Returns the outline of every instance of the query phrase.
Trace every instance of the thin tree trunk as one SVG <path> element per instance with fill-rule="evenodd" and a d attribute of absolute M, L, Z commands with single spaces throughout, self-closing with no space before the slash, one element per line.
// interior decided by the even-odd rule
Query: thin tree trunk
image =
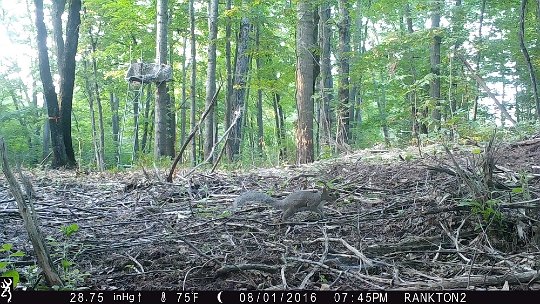
<path fill-rule="evenodd" d="M 434 121 L 438 131 L 440 128 L 441 120 L 440 101 L 441 97 L 440 76 L 440 69 L 441 59 L 440 55 L 441 41 L 441 36 L 434 32 L 430 53 L 430 63 L 431 73 L 435 75 L 430 83 L 430 96 L 434 103 L 434 106 L 431 113 L 432 118 Z M 440 26 L 441 0 L 434 0 L 434 1 L 431 19 L 431 27 L 432 31 L 438 31 Z"/>
<path fill-rule="evenodd" d="M 53 35 L 55 43 L 56 48 L 57 70 L 59 75 L 63 75 L 63 69 L 64 47 L 64 41 L 62 21 L 62 15 L 65 10 L 66 0 L 57 0 L 52 2 L 52 17 L 51 19 L 53 27 Z"/>
<path fill-rule="evenodd" d="M 458 94 L 457 87 L 458 83 L 454 81 L 455 75 L 459 74 L 459 70 L 462 66 L 455 64 L 454 61 L 455 56 L 465 40 L 465 36 L 463 32 L 464 26 L 464 15 L 465 13 L 462 4 L 462 0 L 456 0 L 452 16 L 452 32 L 454 37 L 458 37 L 455 42 L 453 48 L 453 54 L 450 58 L 449 63 L 450 66 L 448 80 L 449 78 L 448 91 L 448 95 L 447 99 L 450 104 L 448 114 L 450 117 L 449 121 L 451 122 L 450 129 L 450 137 L 453 141 L 455 138 L 455 132 L 457 128 L 457 124 L 455 123 L 454 116 L 457 110 L 457 99 L 456 95 Z"/>
<path fill-rule="evenodd" d="M 112 117 L 112 129 L 114 148 L 114 157 L 116 161 L 117 167 L 120 163 L 119 146 L 119 133 L 120 129 L 119 124 L 119 102 L 113 91 L 109 91 L 109 97 L 111 109 Z"/>
<path fill-rule="evenodd" d="M 194 0 L 190 0 L 189 4 L 190 22 L 191 51 L 191 59 L 192 63 L 191 70 L 191 85 L 190 89 L 191 103 L 190 115 L 191 131 L 195 130 L 196 123 L 195 119 L 196 103 L 196 48 L 195 23 Z M 191 160 L 192 166 L 196 165 L 197 156 L 196 152 L 196 141 L 197 140 L 193 139 L 191 147 Z"/>
<path fill-rule="evenodd" d="M 176 150 L 177 130 L 176 121 L 177 123 L 176 112 L 177 110 L 174 89 L 175 82 L 171 81 L 168 85 L 167 102 L 167 147 L 168 155 L 173 159 L 176 155 Z M 176 45 L 177 39 L 174 39 L 173 35 L 166 34 L 168 35 L 168 65 L 172 68 L 174 67 L 173 56 Z M 169 8 L 169 14 L 170 18 L 173 18 L 173 4 Z"/>
<path fill-rule="evenodd" d="M 296 161 L 300 164 L 309 163 L 314 161 L 313 124 L 314 106 L 312 97 L 313 95 L 313 57 L 311 51 L 314 45 L 313 36 L 313 30 L 314 24 L 312 7 L 310 2 L 306 0 L 299 0 L 297 7 L 297 14 L 296 57 L 297 62 L 296 69 L 296 102 L 298 118 L 297 123 L 296 137 L 297 145 L 297 154 Z"/>
<path fill-rule="evenodd" d="M 350 96 L 350 109 L 351 129 L 359 129 L 362 122 L 362 101 L 363 97 L 362 88 L 362 75 L 360 75 L 352 84 Z M 359 30 L 353 31 L 355 40 L 356 40 L 354 44 L 356 49 L 354 53 L 357 56 L 361 56 L 364 52 L 364 48 L 366 37 L 363 33 L 362 29 L 364 28 L 363 19 L 363 9 L 362 0 L 357 0 L 356 5 L 356 28 Z M 356 142 L 361 134 L 360 130 L 358 130 L 352 134 L 352 138 L 353 142 Z M 366 19 L 366 26 L 368 21 Z"/>
<path fill-rule="evenodd" d="M 84 77 L 85 81 L 86 91 L 88 95 L 88 102 L 89 106 L 90 118 L 92 134 L 92 141 L 94 148 L 94 158 L 96 162 L 96 166 L 101 172 L 100 162 L 99 147 L 97 135 L 96 123 L 94 105 L 94 95 L 91 84 L 90 84 L 88 68 L 87 69 L 88 64 L 86 59 L 83 60 Z"/>
<path fill-rule="evenodd" d="M 233 77 L 232 72 L 231 40 L 231 18 L 227 16 L 226 23 L 226 30 L 225 51 L 227 86 L 225 95 L 226 99 L 225 116 L 225 129 L 229 129 L 231 122 L 231 118 L 233 110 L 232 105 L 232 96 L 233 90 L 232 81 Z M 233 154 L 232 147 L 231 136 L 227 136 L 227 141 L 226 139 L 225 146 L 226 154 L 229 156 Z M 226 5 L 226 9 L 228 12 L 231 8 L 231 4 L 232 0 L 227 0 Z"/>
<path fill-rule="evenodd" d="M 519 36 L 520 48 L 523 54 L 529 73 L 531 84 L 533 97 L 535 101 L 536 111 L 536 119 L 540 121 L 540 97 L 538 91 L 536 76 L 534 68 L 532 64 L 530 56 L 527 48 L 525 44 L 525 13 L 527 4 L 527 0 L 521 0 L 520 14 L 519 31 Z"/>
<path fill-rule="evenodd" d="M 208 63 L 207 70 L 206 93 L 205 105 L 208 109 L 216 90 L 216 43 L 218 27 L 217 21 L 218 13 L 218 0 L 209 0 L 208 7 L 208 29 L 209 27 L 208 36 L 209 41 L 208 52 Z M 212 149 L 214 145 L 214 120 L 215 112 L 212 106 L 205 122 L 204 151 L 204 158 L 213 164 L 213 155 L 211 155 Z"/>
<path fill-rule="evenodd" d="M 377 104 L 381 126 L 386 146 L 390 146 L 389 130 L 387 121 L 386 104 L 386 95 L 385 80 L 383 74 L 381 73 L 379 83 L 377 83 L 374 79 L 376 91 L 380 90 L 380 94 L 377 99 Z"/>
<path fill-rule="evenodd" d="M 186 55 L 187 45 L 187 36 L 183 38 L 182 57 L 182 73 L 181 96 L 181 100 L 182 98 L 180 109 L 181 109 L 180 120 L 180 146 L 183 146 L 186 136 L 186 124 L 187 118 L 186 120 L 187 98 L 186 92 L 187 70 L 186 63 L 187 59 Z"/>
<path fill-rule="evenodd" d="M 482 31 L 483 25 L 484 15 L 486 4 L 486 0 L 482 0 L 481 8 L 480 13 L 479 19 L 478 40 L 477 52 L 476 61 L 476 68 L 479 72 L 480 70 L 480 66 L 482 58 L 481 54 L 483 37 L 482 36 Z M 477 94 L 475 98 L 473 109 L 473 115 L 472 120 L 475 121 L 477 120 L 478 107 L 479 95 Z M 479 85 L 477 82 L 477 90 L 479 93 Z"/>
<path fill-rule="evenodd" d="M 132 105 L 133 109 L 133 139 L 132 160 L 137 159 L 137 155 L 140 150 L 139 138 L 140 120 L 140 104 L 142 101 L 143 88 L 142 87 L 137 90 L 135 94 Z M 143 84 L 140 85 L 143 86 Z"/>
<path fill-rule="evenodd" d="M 417 103 L 417 92 L 415 86 L 412 91 L 408 92 L 406 96 L 407 100 L 411 106 L 411 113 L 412 137 L 416 139 L 416 144 L 420 146 L 420 133 L 427 134 L 427 126 L 419 121 L 419 117 L 421 114 L 418 109 L 419 107 Z M 405 6 L 405 10 L 406 30 L 409 35 L 414 33 L 412 16 L 411 15 L 410 5 L 408 2 Z M 414 62 L 414 55 L 411 51 L 408 55 L 410 64 L 410 71 L 412 78 L 407 84 L 412 87 L 417 80 L 417 73 L 416 68 Z"/>
<path fill-rule="evenodd" d="M 350 43 L 350 25 L 349 8 L 347 0 L 341 0 L 338 2 L 339 8 L 339 13 L 341 22 L 338 23 L 339 41 L 339 58 L 338 62 L 339 76 L 339 86 L 338 90 L 339 106 L 337 133 L 336 140 L 338 144 L 338 149 L 343 148 L 342 146 L 347 144 L 349 140 L 350 119 L 349 114 L 350 109 L 349 104 L 349 65 Z"/>
<path fill-rule="evenodd" d="M 98 110 L 98 114 L 99 134 L 97 150 L 97 166 L 100 171 L 105 171 L 105 151 L 104 147 L 105 143 L 104 127 L 103 116 L 103 111 L 100 94 L 98 82 L 98 73 L 96 56 L 97 42 L 94 38 L 90 30 L 89 31 L 89 36 L 91 45 L 92 55 L 92 63 L 94 83 L 94 95 L 96 103 Z"/>
<path fill-rule="evenodd" d="M 274 93 L 273 107 L 275 115 L 276 133 L 276 137 L 277 145 L 279 149 L 279 162 L 285 161 L 287 153 L 287 150 L 285 144 L 285 129 L 284 123 L 285 119 L 280 101 L 281 98 L 279 93 Z"/>
<path fill-rule="evenodd" d="M 321 57 L 320 61 L 322 66 L 320 70 L 321 74 L 320 81 L 321 97 L 320 114 L 319 118 L 320 122 L 320 130 L 321 135 L 320 140 L 321 144 L 328 144 L 331 137 L 332 116 L 330 105 L 333 99 L 333 82 L 331 60 L 330 58 L 331 54 L 331 39 L 332 27 L 329 21 L 330 19 L 330 7 L 327 3 L 320 6 L 319 34 L 320 38 Z"/>
<path fill-rule="evenodd" d="M 263 105 L 262 90 L 259 85 L 259 87 L 257 91 L 257 107 L 256 105 L 257 111 L 256 115 L 257 121 L 257 146 L 260 158 L 263 156 L 264 139 L 263 118 Z M 257 25 L 256 34 L 256 47 L 257 51 L 256 64 L 258 79 L 259 84 L 261 83 L 261 77 L 262 61 L 260 53 L 260 25 Z"/>
<path fill-rule="evenodd" d="M 151 146 L 149 144 L 150 140 L 148 139 L 150 131 L 149 128 L 150 119 L 151 115 L 150 114 L 150 110 L 152 107 L 151 100 L 152 102 L 152 88 L 151 90 L 152 85 L 151 83 L 147 84 L 147 85 L 144 110 L 143 131 L 143 133 L 141 141 L 141 150 L 144 154 L 151 150 L 147 147 Z"/>

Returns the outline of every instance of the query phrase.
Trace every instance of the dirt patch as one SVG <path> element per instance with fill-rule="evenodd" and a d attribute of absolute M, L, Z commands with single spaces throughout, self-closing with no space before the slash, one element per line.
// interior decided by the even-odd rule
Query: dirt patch
<path fill-rule="evenodd" d="M 296 167 L 259 170 L 247 174 L 198 173 L 187 179 L 177 176 L 172 184 L 163 182 L 166 172 L 92 173 L 87 175 L 61 171 L 27 172 L 38 196 L 34 201 L 44 235 L 50 237 L 52 254 L 57 264 L 63 257 L 73 261 L 73 268 L 90 275 L 80 284 L 95 289 L 158 290 L 196 290 L 290 289 L 404 289 L 501 288 L 507 281 L 513 288 L 538 289 L 538 278 L 532 279 L 539 267 L 539 186 L 537 177 L 530 177 L 531 167 L 540 161 L 540 143 L 527 146 L 503 147 L 498 162 L 506 171 L 495 172 L 496 181 L 508 188 L 500 190 L 499 201 L 491 207 L 502 215 L 500 223 L 486 221 L 481 213 L 471 213 L 471 207 L 463 205 L 473 196 L 460 177 L 432 168 L 452 168 L 451 162 L 446 154 L 409 160 L 399 151 L 379 165 L 366 159 L 385 152 L 354 154 L 340 159 Z M 291 191 L 321 186 L 317 181 L 325 181 L 340 196 L 336 202 L 325 207 L 326 217 L 322 220 L 310 212 L 299 213 L 283 224 L 279 212 L 267 206 L 249 205 L 232 214 L 230 210 L 232 200 L 245 190 L 260 190 L 280 198 Z M 8 242 L 28 254 L 27 261 L 20 261 L 19 269 L 32 262 L 32 250 L 15 206 L 2 175 L 0 184 L 0 244 Z M 475 154 L 466 150 L 452 151 L 464 169 Z M 60 227 L 76 222 L 81 229 L 68 239 L 61 233 Z M 527 192 L 530 202 L 523 205 L 511 205 L 525 200 L 523 191 Z M 33 278 L 23 276 L 22 281 L 30 285 Z M 526 182 L 518 177 L 528 175 Z"/>

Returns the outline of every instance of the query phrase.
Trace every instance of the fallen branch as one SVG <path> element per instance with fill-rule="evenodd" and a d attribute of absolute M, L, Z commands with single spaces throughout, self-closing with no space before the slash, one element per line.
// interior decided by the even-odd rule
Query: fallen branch
<path fill-rule="evenodd" d="M 20 187 L 9 166 L 5 144 L 3 138 L 0 138 L 0 155 L 2 159 L 2 170 L 8 182 L 11 192 L 17 203 L 20 215 L 22 216 L 29 238 L 33 246 L 36 256 L 38 265 L 40 266 L 44 273 L 47 283 L 51 286 L 63 286 L 63 283 L 56 272 L 52 262 L 47 248 L 43 240 L 42 235 L 34 219 L 38 218 L 36 213 L 32 214 L 31 210 L 25 200 Z"/>
<path fill-rule="evenodd" d="M 472 67 L 463 56 L 459 55 L 458 54 L 458 58 L 463 62 L 465 66 L 471 73 L 473 77 L 476 81 L 484 90 L 499 108 L 504 116 L 511 122 L 515 125 L 517 123 L 508 112 L 504 106 L 505 105 L 501 104 L 494 94 L 491 91 L 484 80 L 480 77 Z"/>

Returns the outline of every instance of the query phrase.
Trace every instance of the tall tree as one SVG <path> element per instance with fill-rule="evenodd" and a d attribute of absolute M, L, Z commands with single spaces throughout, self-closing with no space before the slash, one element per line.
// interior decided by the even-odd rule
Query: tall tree
<path fill-rule="evenodd" d="M 117 97 L 113 91 L 109 91 L 109 99 L 111 108 L 112 118 L 112 131 L 114 147 L 114 157 L 118 166 L 120 164 L 119 145 L 120 120 L 119 119 L 119 101 Z"/>
<path fill-rule="evenodd" d="M 149 137 L 151 138 L 151 129 L 154 124 L 150 124 L 150 117 L 153 116 L 154 110 L 150 115 L 150 110 L 155 108 L 154 106 L 152 109 L 152 83 L 147 84 L 145 103 L 144 110 L 143 131 L 141 143 L 141 151 L 145 153 L 149 151 L 150 142 Z M 142 95 L 140 98 L 142 99 Z"/>
<path fill-rule="evenodd" d="M 250 28 L 251 26 L 249 18 L 245 16 L 241 18 L 240 27 L 240 31 L 238 41 L 236 59 L 236 65 L 233 82 L 233 86 L 231 100 L 231 107 L 239 116 L 235 126 L 231 130 L 230 135 L 229 148 L 227 149 L 228 157 L 231 162 L 239 155 L 242 135 L 243 119 L 245 108 L 247 78 L 247 74 L 249 69 L 249 56 L 248 52 Z"/>
<path fill-rule="evenodd" d="M 327 144 L 331 136 L 332 115 L 329 108 L 333 98 L 333 83 L 331 59 L 331 27 L 330 20 L 331 12 L 329 4 L 322 4 L 319 9 L 319 29 L 320 57 L 320 84 L 321 96 L 319 110 L 320 115 L 319 116 L 320 126 L 319 124 L 320 142 L 323 144 Z"/>
<path fill-rule="evenodd" d="M 483 26 L 484 22 L 484 16 L 486 5 L 486 0 L 482 0 L 481 5 L 481 7 L 479 15 L 479 20 L 478 24 L 479 24 L 477 41 L 478 41 L 479 46 L 477 46 L 476 64 L 476 68 L 479 72 L 480 70 L 480 66 L 482 58 L 482 47 L 481 45 L 483 40 L 482 33 Z M 475 121 L 477 120 L 478 106 L 478 102 L 480 97 L 477 93 L 474 103 L 473 108 L 473 115 L 472 120 Z M 476 87 L 478 92 L 479 90 L 479 84 L 477 83 Z"/>
<path fill-rule="evenodd" d="M 417 70 L 415 65 L 413 61 L 414 59 L 414 53 L 411 49 L 407 57 L 410 63 L 409 68 L 411 77 L 407 84 L 414 88 L 406 93 L 406 98 L 408 102 L 411 106 L 411 117 L 412 123 L 411 123 L 413 139 L 414 137 L 419 146 L 420 138 L 419 136 L 420 132 L 427 133 L 427 128 L 424 123 L 420 123 L 419 119 L 421 112 L 419 109 L 419 105 L 417 101 L 417 91 L 414 85 L 417 80 Z M 406 2 L 404 10 L 404 15 L 406 26 L 406 32 L 410 35 L 414 34 L 413 22 L 410 4 Z"/>
<path fill-rule="evenodd" d="M 430 83 L 430 96 L 434 104 L 431 115 L 437 129 L 440 129 L 441 111 L 440 112 L 441 86 L 440 76 L 441 54 L 441 42 L 442 38 L 439 32 L 440 28 L 441 10 L 441 0 L 433 0 L 433 5 L 431 18 L 432 38 L 430 53 L 430 66 L 433 77 Z"/>
<path fill-rule="evenodd" d="M 156 158 L 158 157 L 165 156 L 174 157 L 174 150 L 171 151 L 171 140 L 175 140 L 169 137 L 170 132 L 168 129 L 170 120 L 168 118 L 170 107 L 170 97 L 168 91 L 168 86 L 166 81 L 161 81 L 157 86 L 155 108 L 155 139 L 154 154 Z M 163 65 L 167 64 L 167 52 L 168 8 L 168 0 L 157 0 L 157 18 L 156 41 L 156 64 Z"/>
<path fill-rule="evenodd" d="M 62 72 L 60 75 L 60 88 L 58 97 L 56 94 L 52 78 L 48 53 L 48 48 L 46 43 L 47 37 L 47 30 L 44 23 L 43 6 L 43 0 L 35 0 L 36 14 L 36 24 L 40 75 L 44 91 L 45 100 L 47 105 L 53 150 L 53 167 L 74 167 L 76 162 L 72 145 L 71 130 L 71 115 L 72 109 L 73 89 L 75 77 L 75 58 L 78 42 L 81 4 L 80 0 L 71 0 L 66 28 L 66 39 L 61 59 L 58 61 L 62 67 Z"/>
<path fill-rule="evenodd" d="M 313 28 L 314 26 L 313 13 L 311 2 L 306 0 L 299 0 L 297 7 L 296 59 L 296 102 L 298 117 L 296 133 L 297 149 L 297 163 L 303 164 L 313 162 L 314 158 L 313 127 L 314 104 L 312 99 L 313 91 L 313 57 L 311 51 L 314 45 L 313 36 Z"/>
<path fill-rule="evenodd" d="M 350 120 L 349 113 L 350 109 L 349 104 L 349 59 L 351 47 L 350 44 L 350 26 L 349 7 L 348 0 L 339 0 L 338 4 L 339 8 L 339 15 L 340 21 L 338 22 L 339 42 L 339 58 L 338 62 L 339 74 L 339 87 L 338 89 L 339 105 L 337 133 L 336 140 L 338 144 L 338 149 L 343 145 L 348 143 L 349 137 L 349 132 Z"/>
<path fill-rule="evenodd" d="M 64 40 L 62 20 L 62 16 L 65 10 L 66 2 L 65 0 L 57 0 L 52 2 L 52 16 L 51 20 L 53 25 L 53 35 L 56 47 L 57 69 L 59 75 L 63 75 L 63 62 L 62 62 L 64 55 Z"/>
<path fill-rule="evenodd" d="M 80 16 L 81 4 L 81 0 L 71 0 L 69 7 L 68 18 L 66 28 L 66 34 L 62 64 L 63 71 L 60 75 L 60 79 L 59 102 L 61 106 L 62 128 L 64 144 L 66 151 L 68 167 L 74 167 L 76 163 L 74 151 L 72 143 L 71 122 L 72 116 L 72 106 L 75 75 L 76 60 L 75 59 L 77 51 L 79 35 L 79 28 L 81 21 Z"/>
<path fill-rule="evenodd" d="M 180 147 L 183 145 L 186 137 L 186 124 L 187 118 L 186 120 L 187 98 L 186 92 L 187 70 L 187 64 L 186 66 L 187 58 L 186 52 L 187 48 L 187 36 L 184 36 L 183 40 L 182 53 L 182 72 L 181 97 L 181 104 L 180 109 L 181 107 L 180 122 Z"/>
<path fill-rule="evenodd" d="M 105 137 L 104 132 L 103 109 L 101 99 L 100 91 L 98 81 L 98 69 L 96 56 L 98 41 L 92 33 L 91 29 L 89 29 L 88 32 L 90 40 L 91 51 L 92 55 L 92 70 L 94 83 L 93 87 L 95 100 L 98 110 L 98 124 L 99 134 L 97 142 L 97 166 L 100 171 L 105 171 Z"/>
<path fill-rule="evenodd" d="M 208 60 L 206 86 L 206 108 L 209 108 L 212 103 L 214 95 L 216 91 L 216 45 L 218 26 L 217 27 L 218 5 L 218 0 L 208 0 L 208 29 L 209 27 L 208 36 L 209 41 L 208 52 Z M 212 161 L 211 154 L 214 143 L 214 107 L 209 110 L 205 123 L 204 155 L 211 163 Z"/>
<path fill-rule="evenodd" d="M 190 117 L 191 131 L 194 132 L 196 124 L 195 118 L 196 104 L 196 69 L 197 65 L 196 54 L 196 46 L 195 23 L 194 0 L 190 0 L 189 3 L 190 25 L 190 32 L 191 54 L 191 75 L 190 98 L 191 102 L 190 113 Z M 197 156 L 196 151 L 196 141 L 193 137 L 191 148 L 191 160 L 192 166 L 196 165 Z"/>
<path fill-rule="evenodd" d="M 228 16 L 226 19 L 226 26 L 225 31 L 226 35 L 225 40 L 225 53 L 226 69 L 227 85 L 226 89 L 225 112 L 225 117 L 224 128 L 227 129 L 231 126 L 232 102 L 232 93 L 233 89 L 232 82 L 233 77 L 232 73 L 231 36 L 232 29 L 231 28 L 231 18 Z M 227 155 L 232 155 L 232 146 L 231 137 L 229 136 L 225 144 Z M 232 0 L 227 0 L 226 5 L 226 11 L 229 12 L 232 7 Z"/>
<path fill-rule="evenodd" d="M 532 64 L 530 56 L 527 48 L 525 44 L 525 15 L 527 3 L 527 0 L 521 0 L 520 14 L 519 29 L 519 40 L 520 48 L 523 54 L 529 73 L 531 84 L 533 97 L 535 101 L 536 111 L 536 119 L 540 121 L 540 97 L 538 91 L 536 76 L 533 64 Z"/>
<path fill-rule="evenodd" d="M 263 96 L 263 91 L 261 87 L 262 61 L 261 57 L 260 40 L 260 33 L 261 25 L 257 23 L 256 34 L 256 47 L 257 51 L 256 64 L 259 86 L 257 90 L 257 107 L 256 105 L 257 110 L 256 114 L 257 126 L 257 144 L 259 156 L 263 156 L 264 139 L 263 116 L 263 109 L 262 105 L 263 101 L 262 94 Z"/>

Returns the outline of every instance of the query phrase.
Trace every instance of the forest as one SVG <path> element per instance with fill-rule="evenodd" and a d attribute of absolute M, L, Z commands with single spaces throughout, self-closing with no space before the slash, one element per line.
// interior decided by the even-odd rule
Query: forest
<path fill-rule="evenodd" d="M 0 273 L 29 288 L 124 290 L 203 290 L 298 289 L 305 290 L 418 289 L 538 290 L 540 171 L 540 97 L 538 81 L 540 62 L 540 0 L 276 0 L 8 0 L 0 1 L 0 144 L 0 210 Z"/>

